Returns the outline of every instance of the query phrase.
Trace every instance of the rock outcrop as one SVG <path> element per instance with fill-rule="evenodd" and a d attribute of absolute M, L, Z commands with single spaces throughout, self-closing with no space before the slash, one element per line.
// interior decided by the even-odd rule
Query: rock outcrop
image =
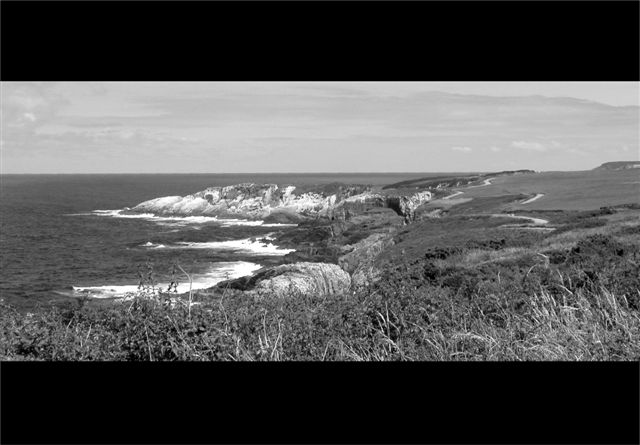
<path fill-rule="evenodd" d="M 380 271 L 375 265 L 376 258 L 386 249 L 394 245 L 394 241 L 392 232 L 383 233 L 379 232 L 371 235 L 352 246 L 344 246 L 348 249 L 352 250 L 338 259 L 338 264 L 351 275 L 351 285 L 352 289 L 369 285 L 379 279 L 381 275 Z"/>
<path fill-rule="evenodd" d="M 323 220 L 302 223 L 297 227 L 281 231 L 276 234 L 276 242 L 279 247 L 296 249 L 282 258 L 286 263 L 306 262 L 338 263 L 340 258 L 355 248 L 356 244 L 374 233 L 389 233 L 398 227 L 402 226 L 404 219 L 389 208 L 375 208 L 366 209 L 360 214 L 355 214 L 347 219 Z"/>
<path fill-rule="evenodd" d="M 258 271 L 254 276 L 237 279 L 226 282 L 220 285 L 258 295 L 267 294 L 271 296 L 284 297 L 306 295 L 322 297 L 323 296 L 341 294 L 349 290 L 351 282 L 350 275 L 335 264 L 304 262 L 285 264 Z"/>
<path fill-rule="evenodd" d="M 210 187 L 203 191 L 183 197 L 177 196 L 164 197 L 150 200 L 137 205 L 128 211 L 135 213 L 153 213 L 157 215 L 177 215 L 181 216 L 204 215 L 232 218 L 261 219 L 269 218 L 271 222 L 289 222 L 296 219 L 316 218 L 324 216 L 330 217 L 336 203 L 357 194 L 362 193 L 363 188 L 345 186 L 331 194 L 327 194 L 310 191 L 296 194 L 296 186 L 279 186 L 275 184 L 258 184 L 246 183 L 224 187 Z"/>
<path fill-rule="evenodd" d="M 394 244 L 393 238 L 390 233 L 375 233 L 351 246 L 344 246 L 345 250 L 351 250 L 339 258 L 338 263 L 345 271 L 351 274 L 361 267 L 371 262 L 383 251 Z"/>
<path fill-rule="evenodd" d="M 345 220 L 362 213 L 371 208 L 391 208 L 409 221 L 413 220 L 416 208 L 432 198 L 431 191 L 422 191 L 406 196 L 401 194 L 377 193 L 367 186 L 341 185 L 321 186 L 304 189 L 291 185 L 281 186 L 274 184 L 258 184 L 246 183 L 223 187 L 212 187 L 188 196 L 170 196 L 158 198 L 143 202 L 128 210 L 129 213 L 150 213 L 163 216 L 217 216 L 223 218 L 240 218 L 270 222 L 283 222 L 287 223 L 322 218 L 330 220 Z"/>
<path fill-rule="evenodd" d="M 432 193 L 429 191 L 420 191 L 408 196 L 404 195 L 387 196 L 387 206 L 395 210 L 400 215 L 402 215 L 407 223 L 412 222 L 415 218 L 417 208 L 426 203 L 432 199 Z"/>
<path fill-rule="evenodd" d="M 259 270 L 255 275 L 225 282 L 221 285 L 245 292 L 260 294 L 268 293 L 279 296 L 296 295 L 332 295 L 349 291 L 354 276 L 359 285 L 366 284 L 380 274 L 373 265 L 376 257 L 393 243 L 393 233 L 398 226 L 414 221 L 417 208 L 432 199 L 431 191 L 408 190 L 404 193 L 399 190 L 377 191 L 368 186 L 336 184 L 302 187 L 247 183 L 224 187 L 211 187 L 192 195 L 164 197 L 142 202 L 127 212 L 179 216 L 217 216 L 221 218 L 242 218 L 277 223 L 297 222 L 298 227 L 280 231 L 277 235 L 277 245 L 296 249 L 283 258 L 286 263 Z"/>

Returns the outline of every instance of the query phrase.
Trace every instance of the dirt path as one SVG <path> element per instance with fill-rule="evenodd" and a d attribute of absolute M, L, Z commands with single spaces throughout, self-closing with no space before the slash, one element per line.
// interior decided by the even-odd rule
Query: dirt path
<path fill-rule="evenodd" d="M 496 178 L 488 178 L 490 179 L 485 179 L 483 183 L 479 185 L 465 187 L 468 188 L 472 188 L 483 187 L 488 186 L 493 184 L 490 182 Z"/>
<path fill-rule="evenodd" d="M 483 187 L 490 185 L 492 186 L 491 181 L 496 178 L 488 178 L 490 179 L 485 179 L 483 183 L 479 185 L 473 186 L 469 186 L 465 187 L 466 189 L 470 188 Z M 447 200 L 460 195 L 464 193 L 463 191 L 458 191 L 448 196 L 441 198 L 443 200 Z"/>
<path fill-rule="evenodd" d="M 546 195 L 538 193 L 540 194 L 536 194 L 535 196 L 520 203 L 521 205 L 528 204 L 537 200 Z"/>
<path fill-rule="evenodd" d="M 442 198 L 443 200 L 447 200 L 451 198 L 455 197 L 464 193 L 465 192 L 459 191 L 452 194 Z"/>
<path fill-rule="evenodd" d="M 507 217 L 511 218 L 531 221 L 534 225 L 545 225 L 549 223 L 549 221 L 545 219 L 518 215 L 510 214 L 493 214 L 490 216 L 497 217 Z"/>

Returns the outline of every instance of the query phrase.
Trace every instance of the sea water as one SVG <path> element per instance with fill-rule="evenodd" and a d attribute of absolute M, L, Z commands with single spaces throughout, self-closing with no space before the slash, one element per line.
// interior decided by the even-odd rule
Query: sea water
<path fill-rule="evenodd" d="M 419 173 L 406 174 L 296 174 L 86 175 L 0 175 L 0 296 L 5 302 L 21 307 L 33 307 L 40 303 L 66 301 L 84 295 L 94 298 L 115 298 L 138 287 L 140 273 L 146 274 L 151 264 L 155 283 L 166 287 L 172 279 L 172 267 L 176 262 L 191 275 L 193 289 L 206 288 L 226 279 L 252 274 L 261 267 L 278 263 L 292 249 L 285 249 L 273 244 L 273 233 L 280 230 L 289 230 L 290 226 L 243 220 L 196 216 L 184 217 L 160 217 L 152 214 L 122 215 L 121 210 L 153 198 L 194 193 L 211 186 L 224 186 L 246 182 L 307 185 L 340 182 L 358 184 L 386 184 L 423 176 Z M 189 280 L 180 272 L 178 292 L 188 292 Z"/>

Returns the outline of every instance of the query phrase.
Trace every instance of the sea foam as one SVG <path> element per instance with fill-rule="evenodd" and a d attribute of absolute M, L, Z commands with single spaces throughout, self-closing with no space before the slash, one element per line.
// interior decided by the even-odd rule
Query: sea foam
<path fill-rule="evenodd" d="M 254 239 L 247 238 L 248 239 L 207 242 L 179 242 L 166 248 L 199 249 L 205 249 L 240 252 L 247 253 L 259 256 L 283 256 L 296 250 L 280 248 L 272 243 L 259 241 Z M 265 236 L 263 239 L 271 240 L 270 236 Z"/>
<path fill-rule="evenodd" d="M 83 213 L 73 214 L 70 216 L 85 216 L 89 215 L 113 217 L 117 218 L 140 219 L 155 222 L 162 225 L 178 225 L 201 224 L 214 223 L 223 227 L 238 226 L 286 227 L 294 227 L 298 224 L 278 223 L 265 223 L 261 220 L 252 220 L 228 218 L 219 218 L 215 216 L 159 216 L 152 213 L 126 214 L 121 210 L 95 210 L 89 213 Z"/>
<path fill-rule="evenodd" d="M 218 283 L 229 279 L 233 279 L 249 275 L 262 267 L 258 264 L 242 261 L 234 262 L 217 262 L 211 271 L 203 274 L 194 274 L 192 277 L 193 281 L 191 290 L 200 290 L 212 287 Z M 83 294 L 93 298 L 105 299 L 112 298 L 133 298 L 133 294 L 137 293 L 139 289 L 137 285 L 105 285 L 101 286 L 90 286 L 86 287 L 78 286 L 73 286 L 73 290 L 76 295 Z M 190 284 L 185 276 L 181 276 L 177 289 L 178 294 L 189 292 Z M 158 287 L 165 291 L 168 287 L 169 283 L 160 283 L 156 288 L 156 295 Z"/>

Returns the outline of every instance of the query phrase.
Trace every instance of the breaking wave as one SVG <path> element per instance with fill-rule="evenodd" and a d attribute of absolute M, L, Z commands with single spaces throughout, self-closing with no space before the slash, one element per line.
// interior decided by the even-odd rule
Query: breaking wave
<path fill-rule="evenodd" d="M 240 226 L 273 227 L 294 227 L 298 224 L 278 223 L 265 223 L 261 220 L 234 219 L 232 218 L 219 218 L 215 216 L 159 216 L 151 213 L 128 214 L 123 212 L 129 209 L 119 210 L 95 210 L 91 212 L 85 213 L 70 214 L 69 216 L 102 216 L 118 218 L 141 219 L 158 223 L 164 225 L 178 225 L 180 226 L 192 224 L 201 224 L 214 223 L 223 227 Z"/>
<path fill-rule="evenodd" d="M 216 263 L 213 269 L 209 272 L 202 274 L 197 274 L 193 276 L 192 290 L 200 290 L 210 288 L 223 281 L 249 275 L 262 267 L 258 264 L 244 261 L 237 261 L 233 262 L 222 262 Z M 120 298 L 133 298 L 133 294 L 138 293 L 138 285 L 105 285 L 101 286 L 90 286 L 86 287 L 78 286 L 73 286 L 74 295 L 85 295 L 90 297 L 99 299 Z M 186 277 L 180 277 L 181 281 L 177 287 L 178 294 L 189 292 L 190 283 L 186 281 Z M 156 288 L 167 290 L 169 283 L 160 283 Z"/>
<path fill-rule="evenodd" d="M 296 250 L 280 248 L 272 243 L 258 240 L 254 238 L 248 238 L 247 239 L 207 242 L 179 242 L 166 248 L 191 249 L 209 249 L 214 250 L 239 252 L 262 256 L 283 256 Z M 272 240 L 269 236 L 261 237 L 261 239 Z"/>

